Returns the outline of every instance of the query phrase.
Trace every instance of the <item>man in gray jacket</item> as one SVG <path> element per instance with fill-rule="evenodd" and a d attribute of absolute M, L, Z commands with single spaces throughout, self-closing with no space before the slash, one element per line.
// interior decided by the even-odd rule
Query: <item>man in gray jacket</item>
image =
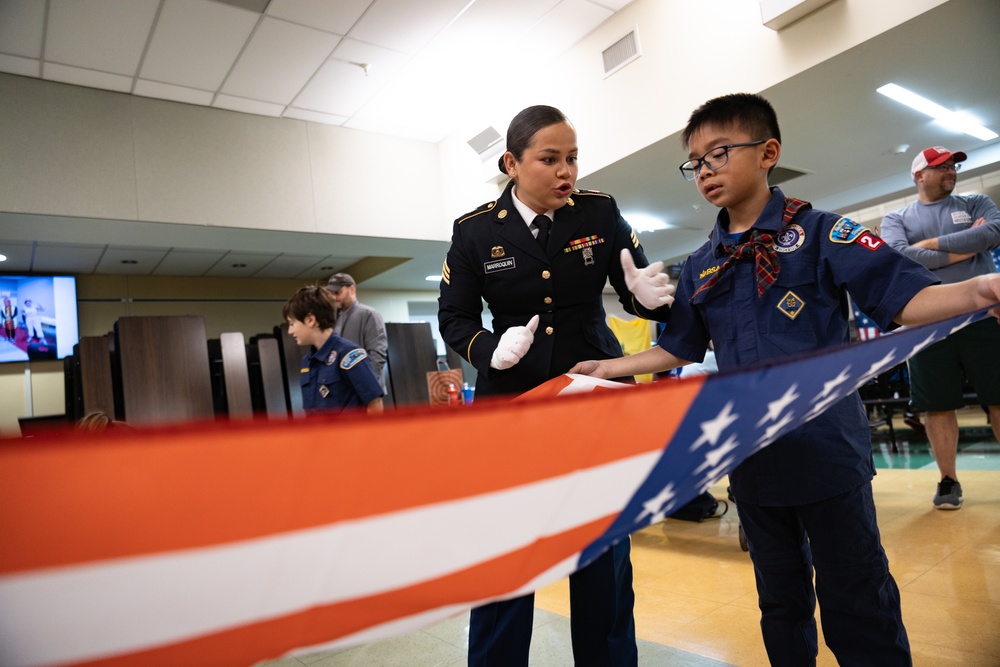
<path fill-rule="evenodd" d="M 336 273 L 329 279 L 327 288 L 331 293 L 338 309 L 338 315 L 333 329 L 334 333 L 347 340 L 355 342 L 366 350 L 384 391 L 385 385 L 382 372 L 387 356 L 387 336 L 383 317 L 374 309 L 357 301 L 356 284 L 352 276 L 346 273 Z"/>
<path fill-rule="evenodd" d="M 967 159 L 965 152 L 952 152 L 940 145 L 922 150 L 911 164 L 911 174 L 918 190 L 918 201 L 884 216 L 880 232 L 882 238 L 897 250 L 932 270 L 945 283 L 955 283 L 978 275 L 997 272 L 990 251 L 1000 245 L 1000 213 L 992 200 L 982 194 L 953 195 L 960 163 Z M 926 411 L 926 433 L 942 477 L 933 500 L 936 509 L 960 509 L 963 499 L 956 469 L 958 427 L 956 410 L 964 406 L 963 384 L 966 379 L 975 389 L 980 403 L 987 406 L 994 436 L 1000 441 L 1000 328 L 991 317 L 965 328 L 910 358 L 911 403 L 916 411 Z"/>

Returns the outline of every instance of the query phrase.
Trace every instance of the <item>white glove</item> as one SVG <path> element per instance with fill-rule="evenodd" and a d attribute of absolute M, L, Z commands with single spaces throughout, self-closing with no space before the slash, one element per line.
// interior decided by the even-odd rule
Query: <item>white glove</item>
<path fill-rule="evenodd" d="M 676 288 L 670 282 L 669 276 L 661 271 L 664 266 L 663 262 L 656 262 L 642 269 L 637 269 L 631 254 L 625 247 L 621 252 L 621 262 L 627 287 L 641 305 L 650 310 L 654 310 L 665 305 L 671 305 L 674 300 L 673 295 Z"/>
<path fill-rule="evenodd" d="M 492 356 L 490 367 L 499 370 L 504 370 L 517 364 L 527 352 L 533 341 L 535 332 L 539 322 L 539 315 L 534 315 L 525 326 L 515 326 L 508 329 L 502 334 L 499 343 Z"/>

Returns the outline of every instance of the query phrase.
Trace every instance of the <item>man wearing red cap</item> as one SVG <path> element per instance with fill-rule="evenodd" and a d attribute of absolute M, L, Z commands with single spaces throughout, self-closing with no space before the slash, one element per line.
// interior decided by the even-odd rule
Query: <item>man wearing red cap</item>
<path fill-rule="evenodd" d="M 1000 213 L 992 200 L 982 194 L 953 195 L 960 163 L 967 159 L 965 152 L 952 152 L 940 145 L 922 150 L 911 163 L 911 174 L 918 190 L 918 201 L 886 215 L 882 220 L 881 235 L 892 247 L 929 268 L 945 283 L 959 282 L 978 275 L 997 272 L 990 251 L 1000 245 Z M 922 351 L 910 359 L 911 402 L 915 410 L 926 411 L 926 433 L 942 477 L 933 500 L 936 509 L 960 509 L 963 499 L 956 469 L 958 426 L 956 410 L 964 406 L 963 383 L 967 379 L 976 390 L 979 402 L 989 406 L 989 418 L 995 437 L 1000 441 L 1000 328 L 991 317 L 971 325 Z"/>

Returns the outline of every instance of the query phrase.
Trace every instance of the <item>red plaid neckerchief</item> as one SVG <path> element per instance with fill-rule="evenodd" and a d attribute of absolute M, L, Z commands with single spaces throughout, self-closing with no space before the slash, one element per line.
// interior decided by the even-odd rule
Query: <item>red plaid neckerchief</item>
<path fill-rule="evenodd" d="M 729 267 L 743 258 L 754 257 L 758 299 L 762 296 L 770 286 L 774 284 L 781 268 L 773 244 L 773 234 L 754 229 L 749 240 L 729 247 L 727 251 L 728 257 L 715 274 L 699 287 L 691 297 L 692 301 L 698 294 L 715 286 Z M 787 227 L 797 212 L 804 206 L 808 206 L 807 202 L 792 198 L 786 198 L 783 214 L 782 228 Z"/>

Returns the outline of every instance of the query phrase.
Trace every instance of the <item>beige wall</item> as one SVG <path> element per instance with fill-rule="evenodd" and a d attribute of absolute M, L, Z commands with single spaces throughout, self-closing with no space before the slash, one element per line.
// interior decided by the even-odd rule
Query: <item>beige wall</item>
<path fill-rule="evenodd" d="M 242 332 L 247 340 L 255 334 L 269 334 L 281 321 L 282 304 L 305 282 L 296 280 L 227 279 L 92 275 L 78 277 L 79 326 L 80 336 L 100 336 L 112 331 L 118 318 L 128 316 L 193 315 L 204 318 L 207 336 L 213 339 L 226 332 Z M 28 386 L 31 388 L 31 416 L 62 415 L 65 411 L 64 374 L 62 361 L 0 364 L 0 437 L 19 437 L 18 417 L 28 416 Z M 412 301 L 437 302 L 437 290 L 398 292 L 366 290 L 362 284 L 359 288 L 359 299 L 377 309 L 389 322 L 406 322 L 409 318 L 408 303 Z"/>
<path fill-rule="evenodd" d="M 435 144 L 288 119 L 276 119 L 0 74 L 0 210 L 6 212 L 257 229 L 446 241 L 451 228 L 440 223 L 445 220 L 439 151 Z M 390 226 L 397 220 L 406 220 L 405 229 Z"/>

